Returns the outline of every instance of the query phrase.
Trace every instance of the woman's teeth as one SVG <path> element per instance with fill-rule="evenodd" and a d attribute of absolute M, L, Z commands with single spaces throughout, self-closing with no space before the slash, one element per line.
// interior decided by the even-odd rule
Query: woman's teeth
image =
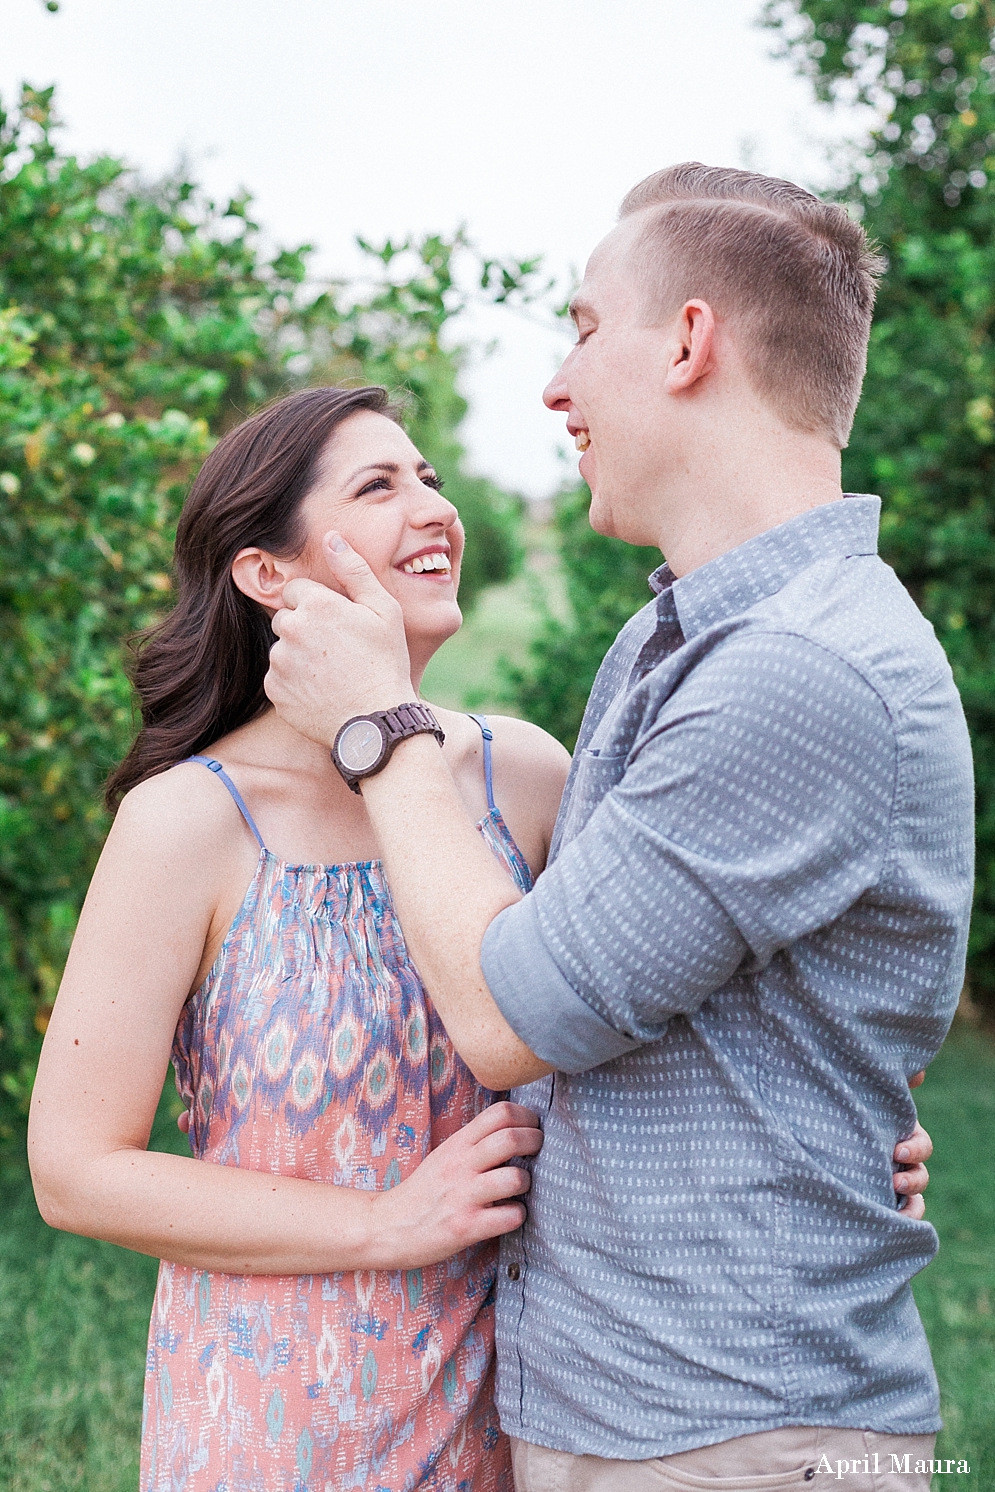
<path fill-rule="evenodd" d="M 587 450 L 591 443 L 589 433 L 585 430 L 581 430 L 575 437 L 575 443 L 577 450 L 583 452 Z"/>
<path fill-rule="evenodd" d="M 448 555 L 436 552 L 423 555 L 405 563 L 402 567 L 404 573 L 415 574 L 433 571 L 449 573 L 452 569 Z"/>

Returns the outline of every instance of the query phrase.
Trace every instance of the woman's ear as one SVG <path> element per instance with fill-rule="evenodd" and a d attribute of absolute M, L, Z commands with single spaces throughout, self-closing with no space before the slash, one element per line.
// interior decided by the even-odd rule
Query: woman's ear
<path fill-rule="evenodd" d="M 236 587 L 244 594 L 274 613 L 282 606 L 283 588 L 294 575 L 294 567 L 291 561 L 282 560 L 271 554 L 258 548 L 246 548 L 237 554 L 231 566 L 231 574 Z"/>

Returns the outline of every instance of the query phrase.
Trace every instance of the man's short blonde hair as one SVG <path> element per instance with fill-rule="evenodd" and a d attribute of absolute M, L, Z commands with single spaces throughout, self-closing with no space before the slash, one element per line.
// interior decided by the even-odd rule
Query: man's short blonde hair
<path fill-rule="evenodd" d="M 792 183 L 754 173 L 687 162 L 652 174 L 632 189 L 621 204 L 620 218 L 644 212 L 647 224 L 636 253 L 642 253 L 651 282 L 649 309 L 655 323 L 673 314 L 689 300 L 702 299 L 736 326 L 746 367 L 757 391 L 793 428 L 827 435 L 841 448 L 847 444 L 866 365 L 866 352 L 877 282 L 884 262 L 874 253 L 861 226 L 841 206 L 826 203 Z"/>

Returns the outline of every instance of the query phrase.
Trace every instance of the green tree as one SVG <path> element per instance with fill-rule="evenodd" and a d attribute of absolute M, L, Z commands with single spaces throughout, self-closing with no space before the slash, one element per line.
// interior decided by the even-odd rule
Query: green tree
<path fill-rule="evenodd" d="M 53 138 L 52 91 L 25 89 L 17 112 L 0 114 L 0 536 L 3 546 L 0 607 L 0 1143 L 19 1136 L 37 1051 L 85 889 L 107 825 L 99 798 L 103 778 L 127 746 L 135 721 L 122 650 L 125 638 L 150 625 L 170 602 L 172 538 L 184 491 L 218 434 L 270 397 L 309 382 L 380 382 L 406 394 L 413 436 L 446 476 L 469 533 L 462 599 L 471 601 L 483 585 L 509 578 L 517 557 L 517 504 L 488 483 L 465 474 L 457 431 L 466 406 L 457 389 L 461 352 L 444 347 L 440 336 L 467 299 L 455 280 L 458 259 L 475 268 L 477 291 L 499 301 L 528 295 L 538 265 L 474 260 L 462 236 L 367 248 L 374 286 L 360 293 L 338 283 L 318 292 L 306 284 L 309 246 L 266 256 L 244 196 L 219 209 L 182 177 L 145 188 L 109 157 L 84 164 L 58 150 Z"/>
<path fill-rule="evenodd" d="M 588 696 L 603 657 L 622 626 L 651 597 L 646 578 L 661 562 L 660 552 L 652 548 L 638 548 L 596 533 L 589 523 L 590 491 L 584 485 L 561 496 L 557 506 L 556 523 L 560 559 L 565 576 L 569 618 L 564 620 L 548 611 L 530 648 L 530 661 L 525 668 L 507 670 L 511 696 L 522 713 L 573 749 Z"/>
<path fill-rule="evenodd" d="M 978 870 L 970 958 L 972 989 L 989 1007 L 995 1007 L 995 548 L 995 342 L 995 5 L 977 0 L 952 5 L 935 0 L 900 0 L 866 5 L 846 0 L 793 0 L 768 6 L 767 18 L 823 100 L 858 100 L 875 106 L 879 122 L 866 151 L 853 156 L 840 196 L 860 215 L 889 260 L 872 331 L 868 373 L 844 467 L 850 490 L 879 491 L 883 498 L 882 549 L 934 626 L 951 662 L 965 705 L 974 745 L 978 795 Z"/>

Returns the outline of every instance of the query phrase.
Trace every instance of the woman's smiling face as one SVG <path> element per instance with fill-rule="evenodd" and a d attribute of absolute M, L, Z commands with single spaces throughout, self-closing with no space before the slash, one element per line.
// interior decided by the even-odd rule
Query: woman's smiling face
<path fill-rule="evenodd" d="M 296 565 L 297 572 L 324 584 L 333 584 L 322 550 L 323 535 L 334 529 L 364 558 L 379 581 L 401 603 L 412 664 L 423 663 L 462 623 L 456 595 L 465 536 L 455 507 L 441 494 L 441 480 L 398 424 L 382 414 L 361 410 L 347 418 L 334 433 L 319 464 L 317 480 L 302 503 L 301 514 L 308 542 Z"/>

